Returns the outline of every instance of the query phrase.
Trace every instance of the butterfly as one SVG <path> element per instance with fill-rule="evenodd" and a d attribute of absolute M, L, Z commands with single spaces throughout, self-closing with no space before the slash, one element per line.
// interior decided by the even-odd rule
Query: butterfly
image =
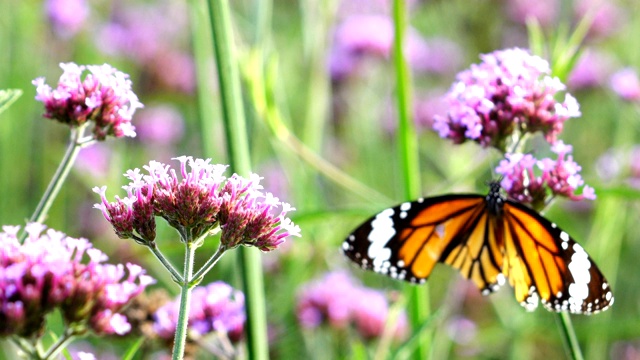
<path fill-rule="evenodd" d="M 601 272 L 582 247 L 564 231 L 529 207 L 502 197 L 499 182 L 491 182 L 488 195 L 474 194 L 452 194 L 421 199 L 384 210 L 363 223 L 343 242 L 342 249 L 345 255 L 363 268 L 413 283 L 424 283 L 438 261 L 458 270 L 464 277 L 473 281 L 485 296 L 495 291 L 508 280 L 515 292 L 516 300 L 529 311 L 535 309 L 540 301 L 546 309 L 551 311 L 590 314 L 606 310 L 614 301 L 610 286 Z"/>

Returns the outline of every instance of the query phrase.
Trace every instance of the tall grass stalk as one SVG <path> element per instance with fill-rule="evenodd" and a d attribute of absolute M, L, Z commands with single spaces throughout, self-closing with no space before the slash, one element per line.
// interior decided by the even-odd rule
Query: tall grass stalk
<path fill-rule="evenodd" d="M 408 66 L 404 56 L 404 43 L 407 24 L 407 12 L 405 0 L 394 0 L 393 5 L 394 37 L 393 55 L 396 78 L 396 90 L 399 124 L 397 138 L 403 184 L 403 194 L 404 200 L 411 200 L 420 196 L 420 172 L 419 168 L 417 138 L 412 113 L 412 93 L 411 81 Z M 428 319 L 430 312 L 428 285 L 418 286 L 408 285 L 405 290 L 409 303 L 409 317 L 414 332 Z M 421 335 L 421 340 L 413 355 L 413 359 L 429 359 L 432 345 L 431 335 L 426 333 Z"/>
<path fill-rule="evenodd" d="M 224 125 L 230 166 L 232 171 L 244 176 L 250 173 L 250 161 L 246 122 L 244 113 L 238 68 L 234 46 L 229 4 L 229 0 L 209 0 L 208 3 L 221 98 Z M 261 360 L 268 358 L 268 349 L 266 319 L 266 310 L 263 279 L 259 250 L 253 248 L 239 247 L 240 264 L 242 269 L 243 286 L 246 298 L 247 321 L 246 326 L 248 358 L 252 359 Z"/>

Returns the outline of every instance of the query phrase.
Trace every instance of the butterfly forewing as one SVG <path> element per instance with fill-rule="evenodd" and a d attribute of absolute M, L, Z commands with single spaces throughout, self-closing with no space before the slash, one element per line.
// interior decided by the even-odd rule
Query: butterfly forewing
<path fill-rule="evenodd" d="M 420 283 L 426 281 L 437 261 L 446 263 L 459 270 L 465 277 L 473 279 L 481 290 L 495 288 L 501 273 L 501 256 L 497 259 L 490 246 L 484 244 L 485 231 L 477 229 L 488 228 L 484 197 L 480 195 L 468 194 L 466 195 L 449 195 L 424 199 L 387 209 L 369 219 L 353 232 L 343 244 L 343 251 L 352 260 L 362 267 L 396 278 L 414 283 Z M 498 263 L 491 266 L 485 266 L 481 264 L 482 259 L 488 260 L 489 264 Z"/>
<path fill-rule="evenodd" d="M 612 293 L 603 275 L 581 246 L 565 232 L 533 210 L 521 204 L 504 199 L 499 195 L 500 187 L 494 184 L 488 196 L 473 194 L 447 195 L 422 199 L 384 210 L 359 226 L 343 243 L 343 252 L 353 261 L 362 267 L 394 278 L 420 284 L 428 278 L 437 262 L 445 263 L 456 269 L 465 277 L 472 280 L 484 294 L 494 291 L 507 279 L 514 288 L 516 299 L 528 309 L 535 309 L 539 298 L 548 310 L 590 314 L 604 310 L 613 303 Z"/>

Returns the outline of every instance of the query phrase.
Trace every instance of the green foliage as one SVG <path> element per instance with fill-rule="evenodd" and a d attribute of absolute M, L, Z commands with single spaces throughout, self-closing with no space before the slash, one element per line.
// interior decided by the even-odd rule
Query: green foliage
<path fill-rule="evenodd" d="M 18 89 L 9 89 L 5 90 L 0 90 L 0 114 L 3 112 L 14 102 L 22 95 L 22 90 Z"/>

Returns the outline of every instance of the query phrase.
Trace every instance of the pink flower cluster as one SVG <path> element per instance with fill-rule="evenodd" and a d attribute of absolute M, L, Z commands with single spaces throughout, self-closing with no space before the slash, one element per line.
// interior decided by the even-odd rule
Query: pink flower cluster
<path fill-rule="evenodd" d="M 574 200 L 595 199 L 594 189 L 587 185 L 583 186 L 584 182 L 579 173 L 581 168 L 573 159 L 571 155 L 572 147 L 559 141 L 550 149 L 557 155 L 557 159 L 545 158 L 537 161 L 531 154 L 517 154 L 507 153 L 496 169 L 496 173 L 502 175 L 501 187 L 506 191 L 509 197 L 521 203 L 531 204 L 534 209 L 543 208 L 549 191 L 552 196 L 563 196 Z M 582 194 L 578 195 L 575 191 L 582 186 Z"/>
<path fill-rule="evenodd" d="M 130 170 L 124 175 L 132 181 L 125 187 L 128 196 L 122 199 L 116 196 L 116 201 L 111 203 L 105 198 L 106 187 L 93 189 L 100 194 L 102 202 L 95 205 L 112 225 L 120 238 L 132 238 L 143 244 L 151 243 L 155 238 L 155 217 L 159 216 L 165 219 L 170 225 L 178 230 L 184 240 L 194 241 L 204 236 L 219 226 L 222 232 L 221 243 L 228 249 L 243 245 L 254 246 L 264 251 L 273 250 L 289 236 L 300 236 L 300 229 L 285 215 L 290 211 L 296 210 L 287 203 L 281 202 L 270 193 L 263 193 L 259 175 L 253 174 L 248 180 L 236 174 L 227 179 L 224 175 L 227 165 L 210 164 L 210 159 L 195 159 L 186 155 L 175 159 L 181 162 L 180 172 L 181 177 L 167 165 L 152 160 L 145 168 L 149 175 L 142 175 L 139 169 Z M 283 209 L 276 215 L 271 211 L 280 207 Z"/>
<path fill-rule="evenodd" d="M 137 109 L 143 107 L 132 89 L 132 85 L 127 74 L 121 72 L 107 64 L 80 66 L 74 63 L 61 63 L 60 66 L 63 70 L 56 89 L 52 89 L 49 85 L 45 84 L 45 79 L 41 77 L 33 80 L 37 93 L 35 99 L 44 103 L 45 109 L 44 117 L 56 120 L 74 128 L 82 125 L 89 121 L 93 122 L 93 135 L 96 140 L 103 140 L 108 136 L 121 137 L 125 136 L 136 137 L 135 129 L 131 122 L 133 115 Z M 86 75 L 83 80 L 82 75 L 85 70 L 89 70 L 90 74 Z"/>
<path fill-rule="evenodd" d="M 245 323 L 244 294 L 221 281 L 217 281 L 208 285 L 194 288 L 190 302 L 190 310 L 188 323 L 190 332 L 203 336 L 214 332 L 226 334 L 229 340 L 236 342 L 242 338 Z M 153 330 L 163 339 L 170 340 L 174 337 L 178 320 L 180 301 L 176 299 L 158 309 L 154 315 L 154 321 Z"/>
<path fill-rule="evenodd" d="M 640 101 L 640 79 L 635 69 L 631 68 L 624 68 L 613 74 L 610 79 L 610 86 L 613 91 L 624 100 L 629 101 L 636 102 Z"/>
<path fill-rule="evenodd" d="M 99 250 L 92 247 L 86 239 L 71 238 L 60 232 L 50 229 L 43 233 L 44 226 L 37 223 L 30 223 L 25 229 L 29 235 L 24 244 L 20 244 L 18 237 L 19 226 L 4 226 L 0 236 L 0 336 L 16 335 L 23 337 L 40 336 L 44 330 L 45 316 L 55 309 L 59 310 L 68 326 L 86 326 L 98 334 L 125 334 L 131 329 L 126 317 L 118 313 L 128 302 L 143 291 L 149 285 L 155 282 L 140 266 L 132 264 L 122 265 L 106 264 L 107 256 Z"/>
<path fill-rule="evenodd" d="M 566 94 L 563 103 L 554 100 L 558 92 L 565 90 L 565 86 L 556 78 L 551 78 L 549 64 L 540 57 L 529 54 L 526 50 L 514 48 L 481 55 L 481 64 L 473 64 L 470 69 L 459 73 L 447 96 L 450 108 L 447 116 L 435 116 L 433 127 L 441 137 L 450 139 L 457 144 L 470 140 L 477 142 L 484 147 L 492 146 L 504 151 L 508 140 L 514 132 L 527 133 L 541 131 L 549 143 L 554 143 L 566 120 L 580 115 L 578 103 L 570 94 Z"/>
<path fill-rule="evenodd" d="M 329 59 L 329 69 L 331 77 L 334 81 L 344 80 L 355 72 L 366 57 L 388 59 L 391 55 L 393 49 L 394 31 L 392 18 L 386 15 L 364 14 L 354 14 L 345 18 L 335 30 L 333 44 Z M 410 28 L 407 33 L 406 48 L 405 54 L 410 65 L 413 69 L 420 72 L 443 73 L 449 72 L 457 67 L 461 51 L 459 47 L 454 43 L 445 39 L 437 39 L 425 40 L 415 28 Z"/>
<path fill-rule="evenodd" d="M 369 339 L 381 337 L 389 315 L 389 304 L 383 293 L 357 284 L 350 276 L 342 272 L 327 273 L 324 278 L 308 284 L 303 288 L 298 298 L 297 309 L 298 322 L 305 328 L 316 328 L 326 321 L 333 328 L 342 329 L 353 323 L 363 338 Z M 404 338 L 408 331 L 408 325 L 405 313 L 401 313 L 396 322 L 393 336 L 398 339 Z"/>

